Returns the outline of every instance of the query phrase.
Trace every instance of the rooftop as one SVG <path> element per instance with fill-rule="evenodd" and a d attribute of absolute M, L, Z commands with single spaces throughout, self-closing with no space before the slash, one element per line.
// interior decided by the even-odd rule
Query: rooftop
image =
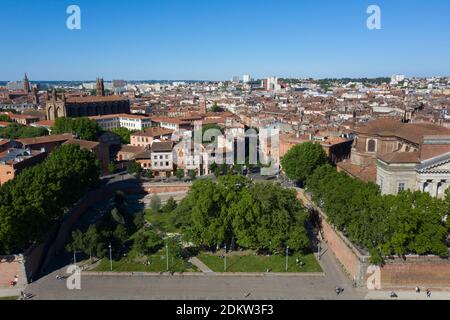
<path fill-rule="evenodd" d="M 98 142 L 90 141 L 86 140 L 70 139 L 71 140 L 67 140 L 64 144 L 75 144 L 80 146 L 80 148 L 85 149 L 92 150 L 96 148 L 100 143 Z"/>
<path fill-rule="evenodd" d="M 69 140 L 73 138 L 71 134 L 62 134 L 58 135 L 53 135 L 45 136 L 30 138 L 17 139 L 16 141 L 21 143 L 23 146 L 27 146 L 35 144 L 39 144 L 53 142 L 64 141 Z"/>
<path fill-rule="evenodd" d="M 172 141 L 169 141 L 165 142 L 153 142 L 151 149 L 152 152 L 172 152 L 172 151 L 174 144 Z"/>
<path fill-rule="evenodd" d="M 121 96 L 116 95 L 112 95 L 110 96 L 94 96 L 74 97 L 67 97 L 66 99 L 66 103 L 88 103 L 101 102 L 122 101 L 128 101 L 128 98 Z"/>
<path fill-rule="evenodd" d="M 131 136 L 135 136 L 154 137 L 158 137 L 158 136 L 171 134 L 175 131 L 172 130 L 158 127 L 154 127 L 150 128 L 147 128 L 146 130 L 139 132 L 132 133 Z"/>
<path fill-rule="evenodd" d="M 0 154 L 0 164 L 4 164 L 13 165 L 21 162 L 24 160 L 31 158 L 36 155 L 42 153 L 38 151 L 32 151 L 28 149 L 16 148 L 11 148 L 1 153 Z"/>

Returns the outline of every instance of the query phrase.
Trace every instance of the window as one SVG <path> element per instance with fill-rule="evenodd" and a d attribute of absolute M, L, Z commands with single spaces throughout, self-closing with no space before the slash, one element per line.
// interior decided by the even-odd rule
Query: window
<path fill-rule="evenodd" d="M 375 152 L 376 150 L 376 141 L 374 140 L 369 140 L 367 146 L 367 151 L 370 152 Z"/>
<path fill-rule="evenodd" d="M 165 159 L 168 159 L 170 157 L 167 155 L 166 154 Z"/>
<path fill-rule="evenodd" d="M 405 190 L 405 183 L 399 183 L 398 186 L 398 192 L 401 192 Z"/>
<path fill-rule="evenodd" d="M 163 159 L 163 157 L 164 156 L 160 155 L 160 159 Z"/>
<path fill-rule="evenodd" d="M 166 166 L 169 166 L 169 162 L 166 162 Z"/>
<path fill-rule="evenodd" d="M 160 162 L 160 166 L 162 167 L 163 166 L 163 162 Z"/>

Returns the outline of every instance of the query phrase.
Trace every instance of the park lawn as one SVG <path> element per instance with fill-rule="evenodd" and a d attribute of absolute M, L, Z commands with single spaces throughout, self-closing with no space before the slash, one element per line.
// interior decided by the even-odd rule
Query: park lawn
<path fill-rule="evenodd" d="M 227 255 L 227 272 L 266 272 L 268 268 L 273 272 L 286 272 L 285 268 L 286 262 L 286 256 L 274 255 L 269 256 L 248 254 L 244 255 L 234 254 L 232 253 Z M 322 270 L 314 255 L 310 254 L 300 255 L 302 254 L 294 254 L 288 258 L 288 272 L 294 273 L 299 272 L 322 272 Z M 203 252 L 196 257 L 199 259 L 215 272 L 224 272 L 224 260 L 221 256 L 216 254 Z M 298 258 L 304 262 L 303 268 L 296 264 L 296 258 Z"/>
<path fill-rule="evenodd" d="M 113 272 L 167 272 L 167 262 L 165 249 L 161 249 L 160 251 L 146 258 L 142 257 L 142 261 L 150 260 L 150 265 L 147 265 L 142 262 L 134 261 L 135 255 L 132 251 L 125 257 L 118 261 L 113 261 Z M 178 272 L 194 272 L 198 271 L 195 267 L 185 260 L 181 258 L 177 258 L 169 257 L 169 271 Z M 108 258 L 103 258 L 94 271 L 103 272 L 110 272 L 110 262 Z"/>
<path fill-rule="evenodd" d="M 6 297 L 0 297 L 0 300 L 17 300 L 18 298 L 18 296 L 10 296 Z"/>
<path fill-rule="evenodd" d="M 172 213 L 154 213 L 151 209 L 149 210 L 145 210 L 145 220 L 149 222 L 155 228 L 160 231 L 164 233 L 178 233 L 181 231 L 172 224 L 171 217 Z"/>

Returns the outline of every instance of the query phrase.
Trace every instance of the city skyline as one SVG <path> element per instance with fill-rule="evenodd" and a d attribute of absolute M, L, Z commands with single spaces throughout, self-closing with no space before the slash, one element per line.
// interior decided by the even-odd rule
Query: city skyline
<path fill-rule="evenodd" d="M 274 75 L 283 78 L 333 78 L 388 77 L 394 74 L 404 74 L 408 77 L 449 76 L 450 68 L 447 58 L 450 52 L 450 45 L 445 41 L 450 25 L 445 16 L 450 4 L 439 1 L 349 1 L 337 4 L 330 1 L 287 1 L 282 5 L 274 1 L 213 1 L 181 1 L 113 3 L 80 0 L 75 3 L 64 1 L 56 4 L 52 1 L 11 3 L 3 4 L 0 14 L 0 27 L 5 30 L 4 43 L 14 43 L 11 49 L 0 52 L 1 69 L 0 80 L 5 81 L 21 80 L 25 70 L 33 80 L 52 81 L 94 79 L 101 74 L 105 79 L 150 80 L 199 80 L 212 81 L 229 80 L 236 75 L 250 74 L 256 79 Z M 70 30 L 66 28 L 67 6 L 77 4 L 81 10 L 81 30 Z M 367 6 L 377 4 L 381 10 L 381 30 L 369 30 L 366 26 Z"/>

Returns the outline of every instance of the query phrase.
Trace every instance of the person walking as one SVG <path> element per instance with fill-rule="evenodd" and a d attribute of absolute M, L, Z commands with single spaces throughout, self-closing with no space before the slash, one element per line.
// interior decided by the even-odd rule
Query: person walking
<path fill-rule="evenodd" d="M 426 291 L 427 298 L 430 298 L 431 296 L 431 292 L 428 288 Z"/>

